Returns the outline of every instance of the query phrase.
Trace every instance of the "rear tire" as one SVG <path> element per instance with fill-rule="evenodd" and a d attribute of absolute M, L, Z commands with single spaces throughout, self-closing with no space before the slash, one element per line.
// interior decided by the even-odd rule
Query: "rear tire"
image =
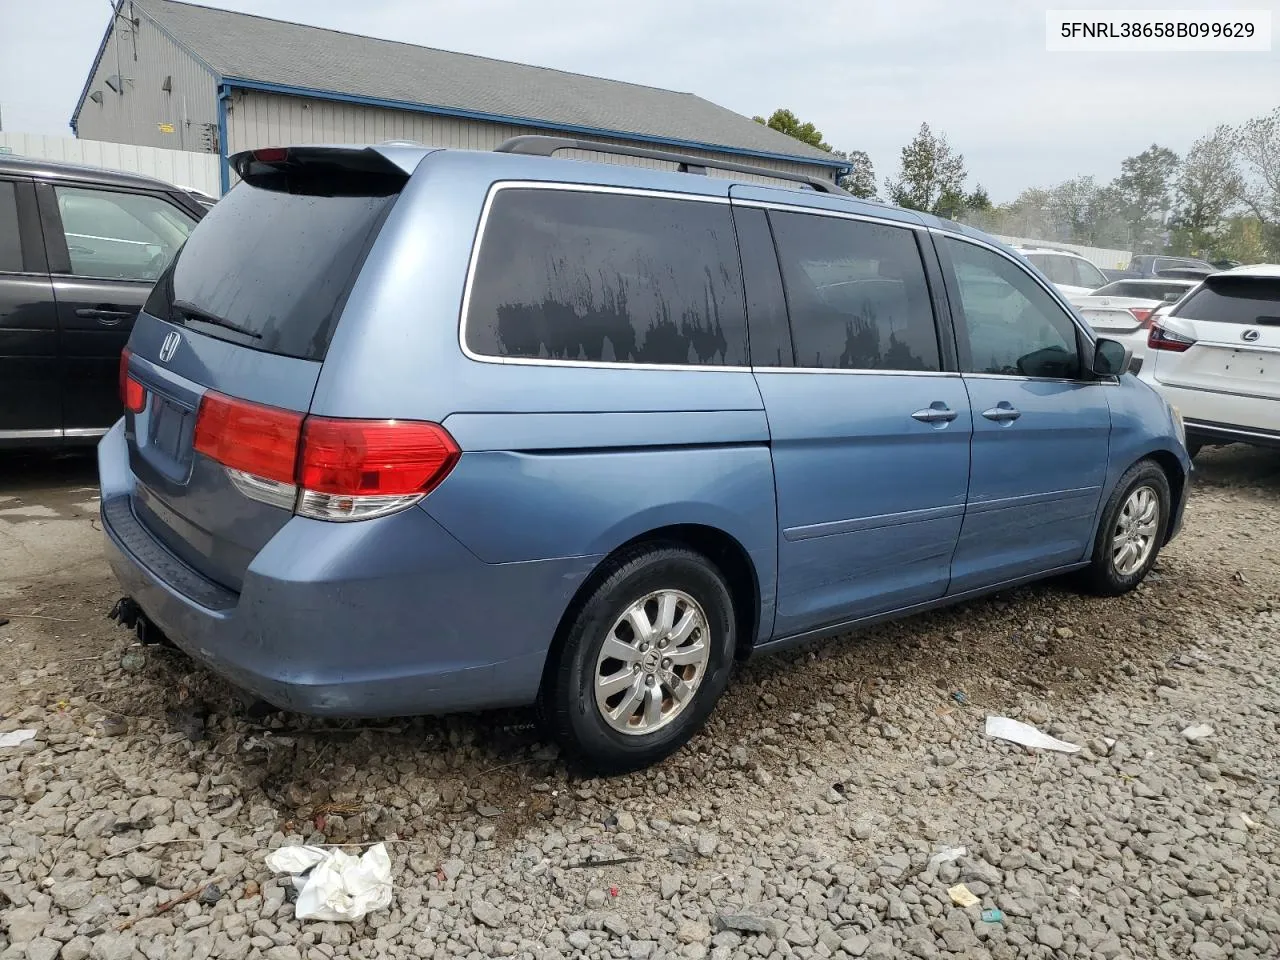
<path fill-rule="evenodd" d="M 1117 596 L 1133 590 L 1146 576 L 1152 567 L 1165 540 L 1172 503 L 1169 481 L 1164 471 L 1153 461 L 1143 459 L 1130 468 L 1121 478 L 1104 509 L 1094 548 L 1091 564 L 1082 574 L 1083 583 L 1090 592 L 1103 596 Z"/>
<path fill-rule="evenodd" d="M 706 557 L 682 546 L 649 544 L 620 555 L 577 612 L 548 665 L 538 705 L 543 721 L 570 761 L 603 775 L 632 771 L 657 763 L 679 749 L 701 728 L 725 688 L 733 662 L 736 627 L 732 598 L 722 575 Z"/>

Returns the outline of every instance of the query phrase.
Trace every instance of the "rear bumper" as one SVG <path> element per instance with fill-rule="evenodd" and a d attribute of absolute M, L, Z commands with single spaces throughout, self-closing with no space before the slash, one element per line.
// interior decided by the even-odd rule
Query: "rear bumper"
<path fill-rule="evenodd" d="M 1170 385 L 1158 379 L 1154 370 L 1143 369 L 1141 378 L 1157 389 L 1182 414 L 1189 439 L 1199 439 L 1206 442 L 1239 442 L 1270 446 L 1280 443 L 1280 400 Z"/>
<path fill-rule="evenodd" d="M 1230 425 L 1183 418 L 1188 438 L 1210 444 L 1221 444 L 1237 442 L 1267 447 L 1280 448 L 1280 431 L 1269 431 L 1242 428 Z"/>
<path fill-rule="evenodd" d="M 117 424 L 98 447 L 107 558 L 122 587 L 177 646 L 237 686 L 286 710 L 337 717 L 379 717 L 451 712 L 525 704 L 536 698 L 547 651 L 562 613 L 596 561 L 588 557 L 504 564 L 483 564 L 419 508 L 371 521 L 343 524 L 292 518 L 251 562 L 238 595 L 207 579 L 168 552 L 134 516 L 129 499 L 133 483 L 123 431 Z"/>

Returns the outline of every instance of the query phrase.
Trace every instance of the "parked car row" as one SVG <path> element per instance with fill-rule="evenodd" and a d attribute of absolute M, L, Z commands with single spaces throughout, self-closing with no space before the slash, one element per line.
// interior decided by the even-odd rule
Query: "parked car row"
<path fill-rule="evenodd" d="M 1193 456 L 1205 445 L 1239 442 L 1280 447 L 1280 267 L 1235 265 L 1224 271 L 1203 260 L 1147 255 L 1134 256 L 1123 276 L 1093 290 L 1083 290 L 1079 284 L 1099 271 L 1084 258 L 1069 251 L 1024 247 L 1018 251 L 1046 274 L 1096 332 L 1125 344 L 1134 354 L 1132 370 L 1176 404 L 1185 420 L 1188 446 Z"/>

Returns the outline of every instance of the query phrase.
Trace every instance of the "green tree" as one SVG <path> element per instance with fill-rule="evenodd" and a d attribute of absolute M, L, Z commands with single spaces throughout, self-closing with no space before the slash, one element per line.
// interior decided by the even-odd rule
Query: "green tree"
<path fill-rule="evenodd" d="M 1236 131 L 1235 144 L 1243 172 L 1244 186 L 1242 199 L 1260 223 L 1263 239 L 1263 245 L 1269 256 L 1280 258 L 1280 105 L 1269 113 L 1249 121 Z"/>
<path fill-rule="evenodd" d="M 1183 253 L 1207 253 L 1216 249 L 1229 214 L 1241 202 L 1246 188 L 1237 166 L 1236 134 L 1228 125 L 1220 125 L 1194 143 L 1183 160 L 1176 184 L 1176 207 L 1169 224 L 1175 236 L 1175 244 Z"/>
<path fill-rule="evenodd" d="M 1053 235 L 1053 216 L 1051 211 L 1052 200 L 1051 191 L 1040 188 L 1027 188 L 1022 191 L 1015 200 L 997 209 L 998 219 L 996 230 L 1007 235 L 1035 239 L 1042 239 Z"/>
<path fill-rule="evenodd" d="M 840 151 L 832 151 L 835 155 L 850 162 L 850 172 L 839 181 L 839 185 L 850 193 L 859 198 L 868 199 L 876 198 L 877 194 L 876 180 L 872 162 L 868 154 L 860 150 L 855 150 L 847 153 Z"/>
<path fill-rule="evenodd" d="M 1135 248 L 1159 247 L 1158 234 L 1162 231 L 1172 204 L 1173 188 L 1179 164 L 1178 156 L 1172 150 L 1155 144 L 1140 154 L 1126 158 L 1121 165 L 1121 173 L 1112 184 L 1118 196 L 1123 216 L 1131 229 Z"/>
<path fill-rule="evenodd" d="M 981 214 L 986 214 L 993 210 L 993 205 L 987 192 L 981 184 L 978 184 L 965 200 L 965 207 L 969 210 Z"/>
<path fill-rule="evenodd" d="M 922 123 L 917 135 L 902 149 L 899 175 L 894 179 L 886 179 L 885 185 L 888 196 L 895 204 L 913 209 L 932 212 L 944 207 L 950 211 L 956 204 L 956 196 L 963 198 L 963 187 L 966 174 L 963 156 L 951 147 L 944 134 L 934 134 L 927 123 Z"/>
<path fill-rule="evenodd" d="M 787 109 L 779 108 L 772 113 L 767 120 L 760 116 L 752 117 L 755 121 L 810 145 L 824 151 L 831 152 L 833 147 L 823 141 L 822 133 L 810 122 L 801 122 L 793 112 Z"/>

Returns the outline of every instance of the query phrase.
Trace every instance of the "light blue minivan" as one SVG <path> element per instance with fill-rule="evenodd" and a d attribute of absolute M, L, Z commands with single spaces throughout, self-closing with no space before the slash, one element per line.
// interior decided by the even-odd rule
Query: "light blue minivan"
<path fill-rule="evenodd" d="M 1177 412 L 1130 373 L 1123 346 L 1094 336 L 1047 280 L 1017 254 L 968 227 L 850 197 L 819 179 L 772 187 L 756 179 L 780 173 L 680 155 L 526 136 L 487 153 L 402 145 L 278 148 L 236 155 L 237 184 L 198 225 L 139 316 L 120 370 L 126 412 L 98 448 L 109 561 L 144 624 L 253 695 L 289 710 L 344 718 L 434 713 L 535 703 L 569 757 L 601 773 L 634 769 L 666 757 L 699 729 L 725 688 L 734 660 L 1070 571 L 1095 592 L 1117 595 L 1136 587 L 1182 522 L 1191 469 Z M 669 161 L 670 171 L 552 157 L 568 147 Z"/>

